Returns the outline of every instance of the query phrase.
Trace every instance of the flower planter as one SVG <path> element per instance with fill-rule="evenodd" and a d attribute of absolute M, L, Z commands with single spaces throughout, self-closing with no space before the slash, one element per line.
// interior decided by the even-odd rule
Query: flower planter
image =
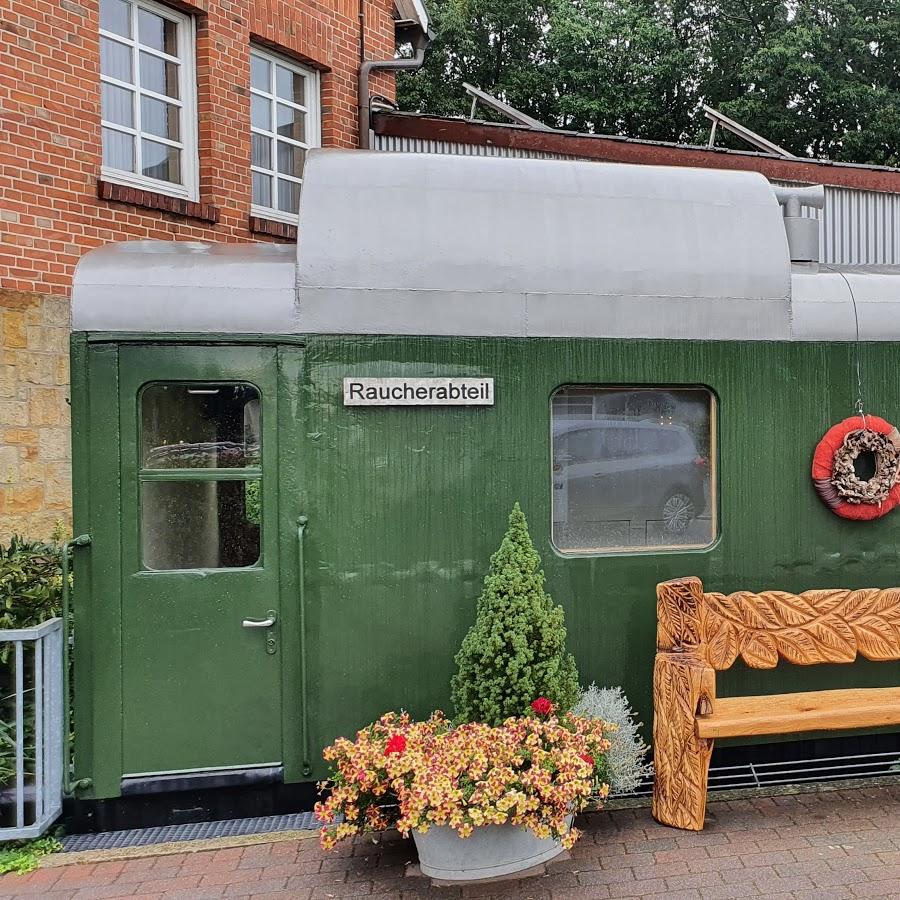
<path fill-rule="evenodd" d="M 449 826 L 432 826 L 426 834 L 413 830 L 413 837 L 417 847 L 422 874 L 441 881 L 466 882 L 479 881 L 513 875 L 549 862 L 564 851 L 560 844 L 555 838 L 539 838 L 529 829 L 509 824 L 480 826 L 467 838 L 462 838 Z M 573 817 L 569 817 L 568 822 L 570 827 Z"/>

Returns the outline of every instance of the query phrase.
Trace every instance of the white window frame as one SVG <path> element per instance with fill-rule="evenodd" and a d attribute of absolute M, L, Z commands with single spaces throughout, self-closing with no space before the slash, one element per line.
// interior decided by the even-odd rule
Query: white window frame
<path fill-rule="evenodd" d="M 277 102 L 303 111 L 306 116 L 306 141 L 302 142 L 279 136 L 276 131 L 269 131 L 250 125 L 252 155 L 252 134 L 257 133 L 273 140 L 272 148 L 271 169 L 253 165 L 251 156 L 249 170 L 251 174 L 251 216 L 294 225 L 298 224 L 298 214 L 286 212 L 275 207 L 265 207 L 252 203 L 252 173 L 256 172 L 272 177 L 272 201 L 277 204 L 277 179 L 303 183 L 300 179 L 277 172 L 277 141 L 284 141 L 307 150 L 321 146 L 321 131 L 320 76 L 319 72 L 256 44 L 251 44 L 250 54 L 265 60 L 271 65 L 270 92 L 264 92 L 250 86 L 249 93 L 266 99 L 272 106 L 272 127 L 278 129 L 274 106 Z M 303 106 L 277 97 L 274 86 L 274 65 L 279 65 L 305 77 L 307 81 L 307 105 Z"/>
<path fill-rule="evenodd" d="M 196 22 L 194 17 L 152 0 L 128 0 L 132 5 L 130 39 L 100 28 L 99 35 L 131 47 L 132 82 L 124 82 L 113 77 L 101 74 L 99 81 L 130 90 L 134 93 L 133 123 L 136 127 L 127 127 L 101 119 L 101 127 L 132 135 L 136 143 L 136 160 L 140 160 L 140 141 L 143 135 L 154 141 L 171 146 L 181 145 L 181 184 L 145 176 L 139 172 L 132 172 L 101 165 L 101 177 L 111 182 L 193 201 L 199 201 L 199 158 L 197 124 L 196 47 Z M 139 74 L 135 69 L 139 63 L 140 51 L 178 64 L 179 100 L 168 97 L 140 87 Z M 175 141 L 139 130 L 142 94 L 180 107 L 179 123 L 180 141 Z M 178 57 L 173 56 L 139 43 L 137 24 L 139 8 L 178 23 Z"/>

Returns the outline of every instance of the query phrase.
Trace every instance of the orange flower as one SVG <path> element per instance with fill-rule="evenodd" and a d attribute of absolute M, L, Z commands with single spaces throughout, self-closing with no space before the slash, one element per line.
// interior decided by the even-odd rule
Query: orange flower
<path fill-rule="evenodd" d="M 450 825 L 462 838 L 471 834 L 475 827 L 508 822 L 531 829 L 536 834 L 556 838 L 565 849 L 573 845 L 579 833 L 566 825 L 569 814 L 581 808 L 590 796 L 602 798 L 609 788 L 594 784 L 594 760 L 609 749 L 604 735 L 605 723 L 572 715 L 510 718 L 497 728 L 473 722 L 454 728 L 439 711 L 424 722 L 413 722 L 407 714 L 387 713 L 376 722 L 358 732 L 354 742 L 341 738 L 323 752 L 332 765 L 331 794 L 316 806 L 316 814 L 323 824 L 321 843 L 324 848 L 333 847 L 337 840 L 360 832 L 382 830 L 394 824 L 406 836 L 412 830 L 424 831 L 431 825 Z"/>

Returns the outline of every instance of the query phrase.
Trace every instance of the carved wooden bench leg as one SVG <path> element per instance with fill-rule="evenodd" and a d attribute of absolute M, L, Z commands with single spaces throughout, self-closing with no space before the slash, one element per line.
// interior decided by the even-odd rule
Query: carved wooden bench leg
<path fill-rule="evenodd" d="M 699 831 L 703 829 L 707 794 L 707 780 L 713 741 L 696 737 L 695 721 L 699 706 L 704 714 L 709 714 L 715 695 L 715 671 L 702 660 L 690 654 L 674 652 L 658 652 L 655 659 L 654 672 L 654 710 L 653 737 L 655 776 L 652 811 L 654 818 L 660 823 L 684 829 Z"/>

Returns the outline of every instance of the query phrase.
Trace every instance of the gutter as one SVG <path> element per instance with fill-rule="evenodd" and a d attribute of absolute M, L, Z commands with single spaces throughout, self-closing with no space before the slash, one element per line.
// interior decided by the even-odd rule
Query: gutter
<path fill-rule="evenodd" d="M 414 57 L 405 59 L 369 60 L 362 63 L 359 70 L 358 95 L 359 149 L 370 150 L 370 127 L 371 115 L 369 85 L 372 71 L 416 71 L 424 64 L 425 52 L 432 39 L 432 32 L 423 30 L 420 26 L 409 30 L 414 32 L 411 40 L 415 53 Z M 397 23 L 399 33 L 404 34 L 400 27 L 402 23 Z"/>

